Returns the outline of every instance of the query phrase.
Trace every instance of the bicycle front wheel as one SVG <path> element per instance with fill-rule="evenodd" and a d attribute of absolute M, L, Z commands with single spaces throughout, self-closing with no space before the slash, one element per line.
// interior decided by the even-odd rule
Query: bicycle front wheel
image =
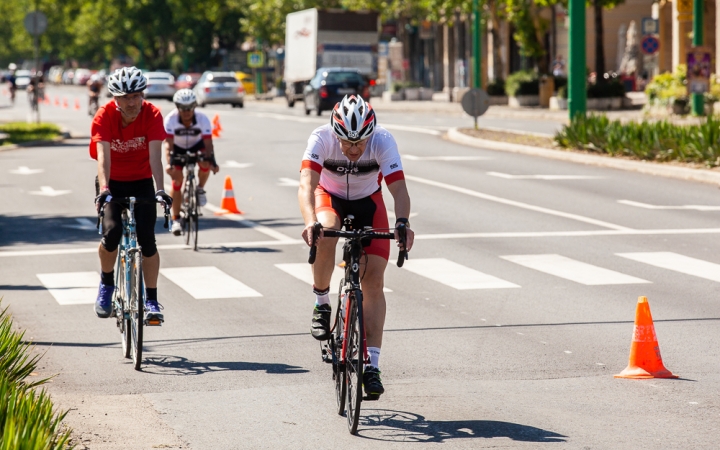
<path fill-rule="evenodd" d="M 132 270 L 130 284 L 130 326 L 132 342 L 132 357 L 135 370 L 140 370 L 142 358 L 143 330 L 144 320 L 144 304 L 145 292 L 142 268 L 142 255 L 138 252 L 133 257 Z"/>
<path fill-rule="evenodd" d="M 116 310 L 116 319 L 119 330 L 122 334 L 122 350 L 124 358 L 130 358 L 132 345 L 131 334 L 131 323 L 128 312 L 129 308 L 130 300 L 127 294 L 127 279 L 126 275 L 127 265 L 125 262 L 125 257 L 121 254 L 119 258 L 118 269 L 116 273 L 116 287 L 114 303 Z"/>
<path fill-rule="evenodd" d="M 345 366 L 341 358 L 344 328 L 344 322 L 341 309 L 343 291 L 342 293 L 342 283 L 338 304 L 336 311 L 335 323 L 331 340 L 331 346 L 333 366 L 333 377 L 335 382 L 335 386 L 337 406 L 337 411 L 339 415 L 345 414 L 345 404 L 347 388 Z"/>
<path fill-rule="evenodd" d="M 362 313 L 362 292 L 358 290 L 354 290 L 348 300 L 349 316 L 348 332 L 346 337 L 348 341 L 345 360 L 347 392 L 347 416 L 348 428 L 351 434 L 356 434 L 359 422 L 360 411 L 362 399 L 362 392 L 363 370 L 365 350 L 364 333 L 364 327 Z"/>

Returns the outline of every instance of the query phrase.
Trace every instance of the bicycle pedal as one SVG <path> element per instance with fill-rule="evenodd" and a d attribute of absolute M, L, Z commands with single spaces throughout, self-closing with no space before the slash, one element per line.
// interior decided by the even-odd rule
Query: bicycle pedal
<path fill-rule="evenodd" d="M 363 401 L 375 401 L 379 400 L 380 396 L 380 394 L 370 394 L 363 397 Z"/>
<path fill-rule="evenodd" d="M 161 326 L 163 321 L 159 319 L 155 318 L 151 319 L 145 319 L 144 323 L 146 327 L 147 326 Z"/>

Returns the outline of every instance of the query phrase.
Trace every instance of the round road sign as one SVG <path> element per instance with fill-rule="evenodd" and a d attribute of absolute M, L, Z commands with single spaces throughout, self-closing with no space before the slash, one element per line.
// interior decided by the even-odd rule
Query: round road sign
<path fill-rule="evenodd" d="M 641 46 L 643 53 L 650 55 L 657 53 L 659 49 L 660 43 L 658 38 L 652 35 L 649 35 L 642 38 Z"/>
<path fill-rule="evenodd" d="M 464 111 L 471 116 L 478 117 L 484 114 L 489 107 L 489 98 L 485 91 L 477 88 L 473 88 L 466 92 L 461 99 L 461 104 Z"/>
<path fill-rule="evenodd" d="M 39 11 L 35 11 L 27 14 L 24 19 L 24 25 L 27 31 L 33 36 L 38 36 L 42 34 L 46 31 L 48 23 L 47 16 L 43 13 Z"/>

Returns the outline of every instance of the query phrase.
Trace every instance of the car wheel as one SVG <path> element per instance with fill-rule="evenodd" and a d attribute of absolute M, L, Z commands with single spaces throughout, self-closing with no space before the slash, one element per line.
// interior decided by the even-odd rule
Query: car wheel
<path fill-rule="evenodd" d="M 322 110 L 319 103 L 318 103 L 315 108 L 315 113 L 317 116 L 321 116 Z"/>
<path fill-rule="evenodd" d="M 305 101 L 304 104 L 305 115 L 310 115 L 311 110 L 307 108 L 307 104 Z"/>
<path fill-rule="evenodd" d="M 295 100 L 290 98 L 291 97 L 287 97 L 287 101 L 288 107 L 293 108 L 295 104 Z"/>
<path fill-rule="evenodd" d="M 244 108 L 244 102 L 240 102 L 242 103 L 239 103 L 236 105 L 240 108 Z"/>

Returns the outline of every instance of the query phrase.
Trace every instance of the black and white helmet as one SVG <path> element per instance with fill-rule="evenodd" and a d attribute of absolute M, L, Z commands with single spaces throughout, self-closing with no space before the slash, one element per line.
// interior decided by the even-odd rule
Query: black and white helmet
<path fill-rule="evenodd" d="M 133 93 L 145 91 L 147 84 L 147 79 L 143 74 L 141 70 L 133 66 L 117 69 L 108 79 L 108 83 L 107 84 L 109 92 L 114 96 L 122 96 Z"/>
<path fill-rule="evenodd" d="M 196 106 L 197 100 L 195 95 L 193 91 L 189 89 L 180 89 L 175 93 L 173 97 L 173 101 L 177 106 L 192 107 Z"/>
<path fill-rule="evenodd" d="M 344 97 L 342 101 L 338 102 L 335 106 L 331 115 L 331 125 L 336 135 L 341 139 L 352 142 L 358 142 L 368 138 L 374 133 L 376 122 L 376 118 L 375 113 L 371 106 L 363 100 L 361 96 L 352 95 Z"/>

